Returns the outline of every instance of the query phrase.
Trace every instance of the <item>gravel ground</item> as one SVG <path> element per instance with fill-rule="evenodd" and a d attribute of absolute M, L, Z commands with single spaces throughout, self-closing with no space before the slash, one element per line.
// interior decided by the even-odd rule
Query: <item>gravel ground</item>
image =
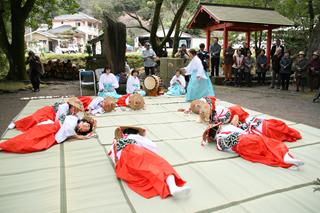
<path fill-rule="evenodd" d="M 217 98 L 261 112 L 288 120 L 305 124 L 320 128 L 320 103 L 312 103 L 313 93 L 298 93 L 293 91 L 293 87 L 289 88 L 289 91 L 282 91 L 274 89 L 270 89 L 266 86 L 246 88 L 241 88 L 221 86 L 215 86 L 215 90 Z M 0 134 L 2 135 L 8 125 L 12 120 L 23 108 L 29 101 L 19 100 L 23 97 L 28 97 L 52 95 L 59 95 L 63 96 L 68 95 L 80 95 L 79 90 L 79 85 L 78 81 L 52 81 L 48 83 L 48 87 L 42 89 L 38 94 L 31 91 L 21 91 L 14 93 L 0 93 L 0 103 L 1 107 L 0 120 Z M 83 95 L 93 95 L 93 91 L 85 90 Z"/>

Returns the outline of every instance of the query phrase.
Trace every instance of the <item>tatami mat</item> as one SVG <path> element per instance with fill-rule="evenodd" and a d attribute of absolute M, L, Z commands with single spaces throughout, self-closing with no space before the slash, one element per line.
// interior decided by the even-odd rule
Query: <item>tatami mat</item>
<path fill-rule="evenodd" d="M 96 116 L 98 123 L 97 133 L 98 137 L 85 141 L 69 141 L 43 152 L 21 155 L 4 153 L 0 153 L 0 212 L 118 212 L 176 212 L 238 212 L 318 212 L 320 208 L 320 192 L 313 192 L 312 182 L 320 176 L 320 130 L 303 124 L 285 121 L 292 127 L 300 131 L 303 139 L 293 143 L 286 143 L 295 157 L 305 162 L 304 166 L 297 171 L 273 167 L 246 161 L 235 154 L 216 151 L 215 143 L 201 146 L 202 134 L 207 125 L 197 122 L 197 116 L 176 111 L 180 108 L 186 108 L 190 105 L 185 102 L 184 97 L 162 97 L 145 97 L 145 109 L 138 111 L 134 111 L 127 108 L 117 108 L 114 112 Z M 107 155 L 108 150 L 113 138 L 115 128 L 120 125 L 130 125 L 141 126 L 147 129 L 147 136 L 158 144 L 161 155 L 173 166 L 192 189 L 190 197 L 183 199 L 175 199 L 171 197 L 164 199 L 157 197 L 150 199 L 145 199 L 128 188 L 126 184 L 116 178 L 113 166 Z M 31 100 L 16 118 L 18 119 L 28 115 L 43 106 L 51 104 L 62 99 L 51 99 L 47 100 Z M 15 130 L 8 130 L 1 139 L 8 139 L 20 133 Z M 256 111 L 245 109 L 252 115 L 274 118 Z M 234 105 L 217 99 L 217 104 L 225 106 Z"/>

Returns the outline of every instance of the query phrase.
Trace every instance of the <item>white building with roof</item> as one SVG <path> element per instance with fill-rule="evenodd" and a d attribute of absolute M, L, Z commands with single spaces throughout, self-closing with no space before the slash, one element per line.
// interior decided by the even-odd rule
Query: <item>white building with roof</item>
<path fill-rule="evenodd" d="M 56 16 L 52 21 L 52 23 L 53 29 L 66 25 L 70 26 L 77 29 L 79 31 L 83 32 L 85 37 L 84 38 L 84 43 L 88 42 L 87 41 L 92 39 L 98 37 L 100 32 L 101 32 L 102 26 L 102 22 L 99 20 L 84 13 L 80 12 L 75 14 L 69 15 L 71 14 Z"/>
<path fill-rule="evenodd" d="M 84 52 L 87 42 L 92 39 L 98 37 L 101 32 L 102 22 L 99 20 L 86 14 L 79 12 L 80 13 L 72 14 L 62 15 L 55 17 L 52 21 L 52 29 L 48 29 L 48 25 L 42 25 L 36 30 L 32 32 L 29 28 L 26 32 L 25 37 L 27 48 L 32 50 L 36 52 L 54 52 L 58 53 L 69 52 Z"/>

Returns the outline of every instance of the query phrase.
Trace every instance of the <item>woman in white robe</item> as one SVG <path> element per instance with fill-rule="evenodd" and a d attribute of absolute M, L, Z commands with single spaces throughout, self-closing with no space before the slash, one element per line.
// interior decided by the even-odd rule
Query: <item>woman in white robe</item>
<path fill-rule="evenodd" d="M 117 94 L 116 90 L 119 86 L 118 80 L 117 80 L 116 76 L 112 73 L 110 67 L 105 67 L 104 72 L 100 77 L 99 82 L 99 91 L 98 96 L 103 97 L 109 96 L 117 99 L 121 97 L 121 95 Z"/>
<path fill-rule="evenodd" d="M 127 82 L 126 86 L 126 90 L 127 94 L 132 94 L 137 93 L 141 95 L 141 96 L 145 96 L 146 94 L 147 93 L 143 90 L 141 90 L 140 79 L 138 77 L 139 73 L 138 70 L 133 69 L 131 72 L 131 74 L 128 79 Z"/>
<path fill-rule="evenodd" d="M 185 72 L 185 75 L 191 75 L 191 77 L 187 88 L 186 101 L 190 101 L 194 100 L 199 99 L 205 96 L 214 96 L 214 91 L 211 80 L 209 79 L 208 75 L 204 69 L 201 61 L 197 55 L 197 53 L 194 49 L 190 49 L 189 54 L 191 58 L 191 60 L 187 67 L 183 68 Z"/>
<path fill-rule="evenodd" d="M 181 74 L 181 70 L 179 68 L 176 72 L 176 73 L 172 78 L 170 82 L 170 87 L 168 89 L 167 95 L 176 96 L 184 95 L 185 94 L 185 90 L 186 84 L 185 77 Z"/>

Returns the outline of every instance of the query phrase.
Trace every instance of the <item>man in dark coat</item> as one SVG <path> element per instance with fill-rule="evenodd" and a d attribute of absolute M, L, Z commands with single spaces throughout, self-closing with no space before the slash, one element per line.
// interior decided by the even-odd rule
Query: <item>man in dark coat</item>
<path fill-rule="evenodd" d="M 27 64 L 29 64 L 30 71 L 29 76 L 30 74 L 30 79 L 33 89 L 34 92 L 39 92 L 40 90 L 40 76 L 42 72 L 42 65 L 39 57 L 35 55 L 36 54 L 32 51 L 29 51 L 28 56 L 26 63 Z"/>

